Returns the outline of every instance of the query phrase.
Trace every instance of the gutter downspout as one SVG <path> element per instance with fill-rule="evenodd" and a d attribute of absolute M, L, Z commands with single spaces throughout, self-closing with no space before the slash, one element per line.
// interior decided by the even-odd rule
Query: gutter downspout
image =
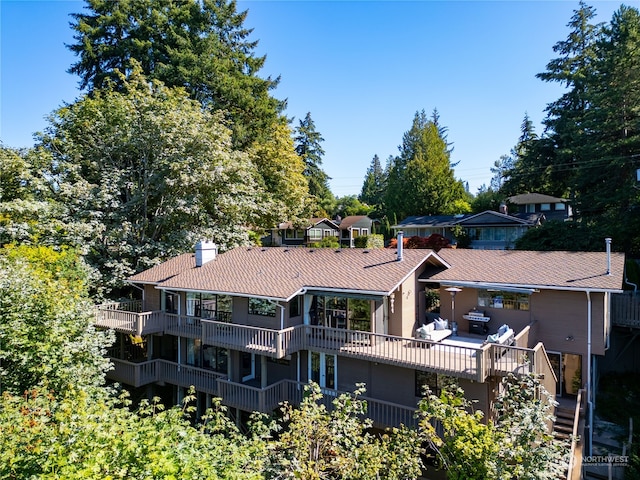
<path fill-rule="evenodd" d="M 589 430 L 588 435 L 588 455 L 591 456 L 592 452 L 593 430 L 593 409 L 592 392 L 593 384 L 591 376 L 592 346 L 592 302 L 589 289 L 585 291 L 587 296 L 588 306 L 588 317 L 587 321 L 588 325 L 587 336 L 587 400 L 589 416 L 588 421 Z"/>

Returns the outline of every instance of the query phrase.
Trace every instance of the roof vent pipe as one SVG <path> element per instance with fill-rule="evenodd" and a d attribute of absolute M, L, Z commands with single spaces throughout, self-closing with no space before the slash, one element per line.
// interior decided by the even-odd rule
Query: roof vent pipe
<path fill-rule="evenodd" d="M 398 231 L 397 236 L 397 261 L 402 261 L 403 257 L 403 235 L 404 237 L 403 231 Z"/>
<path fill-rule="evenodd" d="M 206 263 L 216 258 L 218 248 L 216 244 L 212 242 L 203 240 L 197 243 L 195 247 L 195 257 L 196 267 L 202 267 Z"/>
<path fill-rule="evenodd" d="M 606 247 L 607 263 L 607 270 L 606 274 L 611 276 L 611 243 L 612 239 L 610 238 L 605 238 Z"/>

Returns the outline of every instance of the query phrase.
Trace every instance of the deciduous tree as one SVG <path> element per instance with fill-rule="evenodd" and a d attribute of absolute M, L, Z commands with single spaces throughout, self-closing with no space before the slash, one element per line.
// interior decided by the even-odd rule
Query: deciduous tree
<path fill-rule="evenodd" d="M 184 90 L 150 83 L 135 70 L 129 79 L 121 78 L 122 88 L 100 90 L 58 110 L 50 117 L 50 125 L 40 139 L 38 154 L 49 168 L 46 174 L 57 202 L 64 207 L 61 219 L 66 231 L 66 243 L 85 247 L 89 262 L 99 267 L 107 286 L 118 287 L 124 278 L 170 256 L 188 251 L 202 238 L 212 239 L 223 248 L 247 242 L 246 226 L 255 224 L 260 217 L 257 204 L 261 192 L 255 167 L 248 155 L 232 149 L 230 132 L 219 117 L 188 97 Z"/>

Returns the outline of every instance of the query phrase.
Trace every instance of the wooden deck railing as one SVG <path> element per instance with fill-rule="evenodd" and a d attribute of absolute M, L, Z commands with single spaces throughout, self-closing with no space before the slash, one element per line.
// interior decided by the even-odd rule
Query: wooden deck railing
<path fill-rule="evenodd" d="M 192 338 L 202 338 L 204 344 L 258 354 L 274 358 L 283 358 L 301 350 L 312 350 L 433 372 L 484 382 L 490 375 L 502 376 L 510 372 L 523 372 L 527 359 L 531 365 L 535 362 L 534 350 L 519 346 L 504 346 L 492 344 L 481 346 L 463 346 L 431 341 L 375 333 L 307 325 L 300 325 L 280 330 L 237 324 L 221 321 L 155 311 L 139 313 L 108 308 L 96 310 L 96 325 L 135 335 L 145 335 L 153 333 L 164 333 Z"/>
<path fill-rule="evenodd" d="M 202 319 L 202 339 L 205 344 L 253 353 L 257 353 L 274 358 L 282 358 L 302 348 L 299 337 L 294 339 L 293 332 L 297 327 L 291 327 L 281 330 L 274 330 L 265 328 L 207 320 Z"/>
<path fill-rule="evenodd" d="M 165 312 L 160 311 L 144 312 L 140 313 L 129 311 L 104 309 L 98 308 L 95 312 L 95 324 L 99 327 L 112 329 L 121 332 L 139 336 L 157 333 L 162 333 L 164 330 L 164 324 Z"/>
<path fill-rule="evenodd" d="M 107 373 L 107 378 L 136 387 L 142 386 L 157 382 L 165 382 L 184 387 L 194 386 L 199 391 L 217 395 L 217 381 L 225 377 L 225 375 L 210 370 L 159 359 L 142 362 L 132 362 L 111 358 L 114 368 Z"/>
<path fill-rule="evenodd" d="M 640 328 L 640 293 L 634 292 L 626 292 L 612 295 L 611 315 L 613 325 L 627 327 Z"/>
<path fill-rule="evenodd" d="M 264 413 L 271 413 L 282 403 L 286 401 L 291 404 L 297 406 L 302 402 L 305 383 L 288 380 L 283 380 L 264 388 L 260 388 L 231 382 L 226 379 L 218 380 L 218 395 L 225 405 L 247 411 L 258 411 Z M 367 410 L 366 417 L 371 418 L 376 426 L 383 427 L 398 427 L 402 424 L 409 426 L 416 426 L 415 412 L 417 408 L 374 399 L 364 396 L 358 397 L 367 403 Z M 333 401 L 337 396 L 348 392 L 336 390 L 323 389 L 324 396 L 321 401 L 330 412 L 333 408 Z"/>
<path fill-rule="evenodd" d="M 190 316 L 173 314 L 165 313 L 164 333 L 171 335 L 192 338 L 202 338 L 202 322 L 201 318 Z"/>
<path fill-rule="evenodd" d="M 196 390 L 214 395 L 218 395 L 218 382 L 226 377 L 225 375 L 214 371 L 193 366 L 162 360 L 157 360 L 158 364 L 157 368 L 159 381 L 165 382 L 187 388 L 187 387 L 194 386 Z"/>
<path fill-rule="evenodd" d="M 147 385 L 159 381 L 156 367 L 158 361 L 154 360 L 143 362 L 132 362 L 111 358 L 112 363 L 114 368 L 106 373 L 108 379 L 136 387 Z"/>

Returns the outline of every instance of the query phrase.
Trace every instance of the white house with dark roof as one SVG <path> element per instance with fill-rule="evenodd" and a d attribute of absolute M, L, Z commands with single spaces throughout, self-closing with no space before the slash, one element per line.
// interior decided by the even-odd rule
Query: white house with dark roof
<path fill-rule="evenodd" d="M 118 331 L 118 341 L 110 353 L 115 368 L 108 377 L 132 386 L 157 389 L 177 402 L 191 384 L 196 387 L 199 406 L 204 408 L 215 394 L 241 417 L 251 411 L 271 412 L 282 400 L 300 401 L 301 386 L 312 380 L 320 384 L 329 399 L 341 391 L 352 391 L 359 382 L 367 383 L 368 413 L 378 426 L 409 424 L 425 383 L 437 392 L 443 377 L 456 377 L 469 398 L 490 417 L 500 380 L 505 374 L 534 371 L 542 375 L 545 387 L 559 397 L 572 399 L 583 386 L 591 403 L 596 361 L 607 349 L 610 326 L 610 297 L 622 288 L 624 255 L 608 252 L 536 252 L 479 250 L 335 249 L 239 247 L 220 254 L 212 244 L 202 242 L 194 254 L 184 254 L 131 277 L 129 281 L 143 290 L 143 299 L 135 305 L 109 304 L 97 309 L 96 325 Z M 438 315 L 449 322 L 445 325 L 432 321 L 433 312 L 427 312 L 425 292 L 438 291 L 441 301 Z M 508 335 L 492 337 L 504 327 Z"/>

